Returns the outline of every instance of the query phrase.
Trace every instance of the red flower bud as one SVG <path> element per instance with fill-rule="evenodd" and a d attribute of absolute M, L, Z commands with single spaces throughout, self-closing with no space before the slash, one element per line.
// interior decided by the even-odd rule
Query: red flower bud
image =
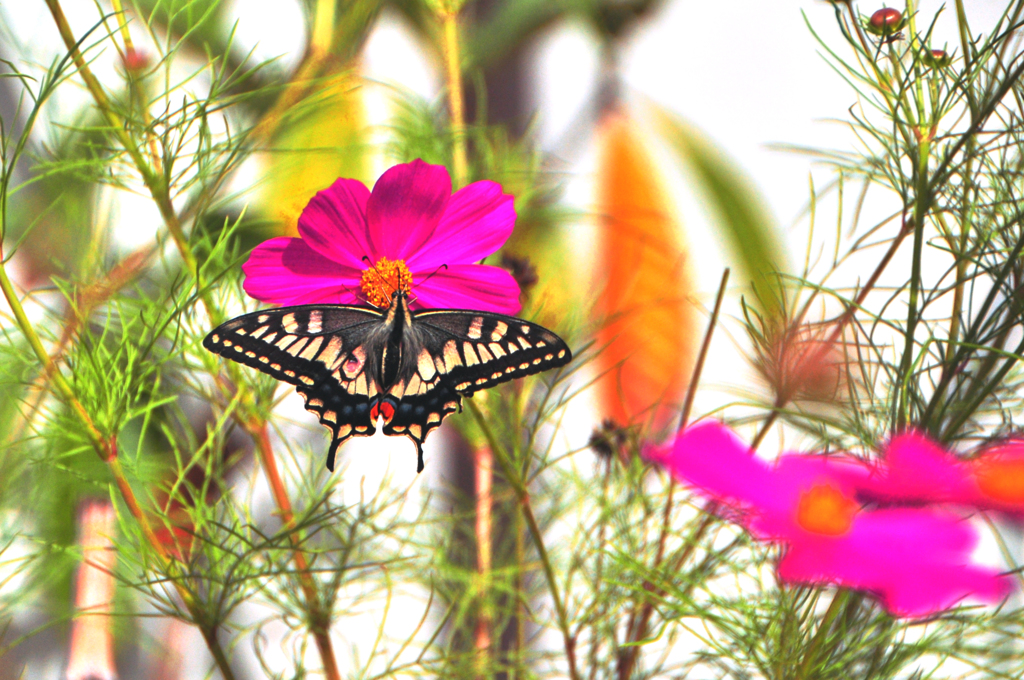
<path fill-rule="evenodd" d="M 875 35 L 885 37 L 893 37 L 902 29 L 905 24 L 905 19 L 902 14 L 898 10 L 890 8 L 884 8 L 874 12 L 865 27 L 867 31 Z"/>
<path fill-rule="evenodd" d="M 125 51 L 123 57 L 123 64 L 127 72 L 134 74 L 138 74 L 147 68 L 150 63 L 149 56 L 145 52 L 130 46 Z"/>
<path fill-rule="evenodd" d="M 951 56 L 943 50 L 926 50 L 922 52 L 921 61 L 928 67 L 939 69 L 949 66 L 952 60 Z"/>

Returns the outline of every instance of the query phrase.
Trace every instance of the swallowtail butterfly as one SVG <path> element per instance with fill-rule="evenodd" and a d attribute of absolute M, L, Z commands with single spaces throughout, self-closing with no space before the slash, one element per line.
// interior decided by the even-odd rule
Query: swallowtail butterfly
<path fill-rule="evenodd" d="M 521 319 L 488 312 L 460 310 L 409 310 L 407 294 L 400 290 L 393 294 L 388 310 L 362 306 L 313 304 L 258 311 L 232 319 L 212 331 L 202 343 L 209 350 L 296 386 L 306 405 L 333 434 L 326 465 L 333 472 L 337 449 L 348 437 L 373 435 L 380 417 L 385 435 L 407 435 L 417 446 L 419 472 L 423 470 L 422 443 L 450 412 L 461 410 L 462 397 L 507 381 L 566 364 L 573 358 L 565 342 L 547 329 Z"/>

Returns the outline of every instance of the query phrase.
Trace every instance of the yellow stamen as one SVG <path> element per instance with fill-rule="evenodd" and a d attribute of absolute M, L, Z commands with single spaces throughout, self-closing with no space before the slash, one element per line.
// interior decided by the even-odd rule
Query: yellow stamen
<path fill-rule="evenodd" d="M 400 290 L 407 293 L 411 290 L 412 280 L 412 274 L 403 260 L 391 260 L 382 257 L 370 268 L 363 272 L 361 279 L 361 289 L 370 305 L 380 308 L 385 308 L 390 305 L 393 294 Z"/>
<path fill-rule="evenodd" d="M 1016 458 L 1009 458 L 993 455 L 988 455 L 974 461 L 974 473 L 980 490 L 986 495 L 996 500 L 1017 503 L 1024 501 L 1024 459 Z"/>
<path fill-rule="evenodd" d="M 797 523 L 809 532 L 830 536 L 839 536 L 848 532 L 852 526 L 854 517 L 859 508 L 858 504 L 837 489 L 827 484 L 816 484 L 807 491 L 800 494 L 797 511 Z"/>

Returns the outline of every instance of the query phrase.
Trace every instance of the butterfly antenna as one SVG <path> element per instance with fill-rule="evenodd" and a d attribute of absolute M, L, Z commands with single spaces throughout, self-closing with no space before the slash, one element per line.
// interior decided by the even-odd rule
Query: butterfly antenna
<path fill-rule="evenodd" d="M 358 302 L 360 298 L 358 292 L 344 284 L 341 284 L 342 288 L 351 294 L 356 301 Z"/>
<path fill-rule="evenodd" d="M 364 255 L 361 260 L 367 263 L 377 274 L 377 284 L 382 298 L 389 300 L 393 297 L 394 290 L 390 295 L 385 286 L 384 278 L 376 266 L 371 261 L 369 257 Z"/>
<path fill-rule="evenodd" d="M 428 281 L 443 268 L 447 270 L 449 265 L 445 264 L 442 264 L 429 275 L 424 279 L 420 282 L 420 286 Z M 414 297 L 410 299 L 410 303 L 418 299 Z"/>

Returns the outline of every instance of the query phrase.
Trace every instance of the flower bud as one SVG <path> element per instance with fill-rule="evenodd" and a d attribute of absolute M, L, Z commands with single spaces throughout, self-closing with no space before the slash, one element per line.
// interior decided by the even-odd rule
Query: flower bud
<path fill-rule="evenodd" d="M 499 263 L 499 266 L 508 271 L 513 277 L 519 285 L 521 293 L 520 296 L 521 302 L 530 296 L 529 294 L 539 280 L 537 269 L 527 256 L 520 257 L 502 252 Z"/>
<path fill-rule="evenodd" d="M 889 38 L 893 38 L 901 31 L 905 24 L 905 19 L 902 14 L 898 10 L 890 8 L 884 8 L 874 12 L 865 26 L 865 30 L 877 36 Z"/>
<path fill-rule="evenodd" d="M 138 75 L 150 66 L 150 60 L 148 54 L 143 51 L 130 46 L 125 51 L 123 57 L 123 64 L 126 71 L 131 74 Z"/>
<path fill-rule="evenodd" d="M 754 366 L 775 394 L 778 403 L 785 404 L 795 400 L 828 403 L 833 403 L 842 398 L 845 386 L 847 360 L 838 340 L 826 338 L 827 328 L 814 329 L 808 325 L 795 327 L 781 328 L 770 334 L 755 349 Z"/>
<path fill-rule="evenodd" d="M 937 69 L 945 68 L 950 65 L 952 58 L 948 53 L 943 50 L 924 50 L 921 56 L 921 60 L 926 66 Z"/>
<path fill-rule="evenodd" d="M 607 459 L 617 456 L 621 458 L 625 458 L 630 438 L 629 430 L 619 425 L 612 419 L 605 418 L 601 425 L 593 430 L 589 440 L 588 445 L 599 457 Z"/>

